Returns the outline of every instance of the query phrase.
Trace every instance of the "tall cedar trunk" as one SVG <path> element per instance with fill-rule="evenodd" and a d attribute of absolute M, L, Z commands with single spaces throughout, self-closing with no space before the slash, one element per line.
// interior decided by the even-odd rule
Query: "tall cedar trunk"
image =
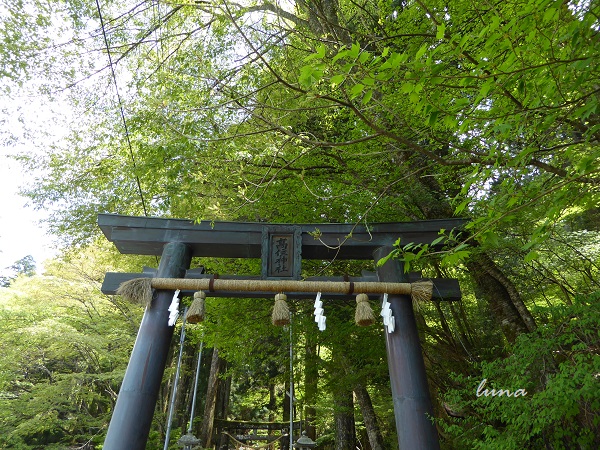
<path fill-rule="evenodd" d="M 189 395 L 192 381 L 189 368 L 193 362 L 193 353 L 188 351 L 191 347 L 186 342 L 184 345 L 182 365 L 177 395 L 178 398 L 176 402 L 175 411 L 175 418 L 177 426 L 182 432 L 182 434 L 186 434 L 189 416 L 189 406 L 191 402 Z"/>
<path fill-rule="evenodd" d="M 353 392 L 350 388 L 345 390 L 343 386 L 339 386 L 334 396 L 335 441 L 335 450 L 356 450 L 356 440 L 353 397 Z"/>
<path fill-rule="evenodd" d="M 283 403 L 282 407 L 283 413 L 282 422 L 289 423 L 290 419 L 290 399 L 287 393 L 290 389 L 290 385 L 289 381 L 286 381 L 284 386 Z M 281 440 L 281 449 L 287 449 L 290 445 L 290 439 L 284 436 Z"/>
<path fill-rule="evenodd" d="M 518 312 L 511 299 L 509 294 L 503 285 L 494 277 L 487 272 L 481 265 L 477 264 L 476 259 L 470 259 L 466 264 L 469 271 L 475 282 L 476 291 L 475 294 L 485 300 L 488 304 L 496 320 L 503 332 L 509 342 L 514 343 L 518 335 L 528 332 L 527 326 Z"/>
<path fill-rule="evenodd" d="M 271 380 L 269 380 L 269 401 L 268 405 L 269 415 L 269 422 L 276 422 L 277 399 L 276 394 L 276 387 L 275 383 Z M 275 434 L 273 430 L 269 430 L 268 434 L 271 435 Z"/>
<path fill-rule="evenodd" d="M 160 388 L 155 409 L 155 413 L 153 418 L 153 422 L 158 425 L 160 432 L 160 437 L 161 441 L 164 441 L 166 434 L 168 411 L 172 389 L 173 377 L 169 377 L 165 383 L 162 383 Z M 169 351 L 168 360 L 165 368 L 174 369 L 176 362 L 175 358 L 177 353 L 172 345 Z"/>
<path fill-rule="evenodd" d="M 189 341 L 185 341 L 184 345 L 181 370 L 177 390 L 176 400 L 174 408 L 174 417 L 173 430 L 177 427 L 181 429 L 183 435 L 186 433 L 188 424 L 191 401 L 190 393 L 193 382 L 193 377 L 190 369 L 194 361 L 194 347 Z"/>
<path fill-rule="evenodd" d="M 476 285 L 476 294 L 486 301 L 496 320 L 509 342 L 514 342 L 518 335 L 536 329 L 535 321 L 526 307 L 513 283 L 506 277 L 502 271 L 487 254 L 481 253 L 470 258 L 466 265 Z M 411 199 L 426 219 L 438 219 L 453 216 L 453 211 L 442 188 L 434 177 L 423 176 L 417 179 L 414 187 L 411 191 Z"/>
<path fill-rule="evenodd" d="M 215 417 L 219 419 L 227 419 L 227 415 L 230 395 L 232 379 L 230 375 L 224 382 L 222 380 L 219 384 Z M 218 449 L 226 447 L 229 439 L 225 434 L 215 435 L 215 442 L 218 442 Z M 226 373 L 227 365 L 224 360 L 220 359 L 220 368 L 219 373 Z"/>
<path fill-rule="evenodd" d="M 461 343 L 464 347 L 466 351 L 470 353 L 473 346 L 473 342 L 471 330 L 467 319 L 464 310 L 463 303 L 458 301 L 458 305 L 455 305 L 454 302 L 449 302 L 449 308 L 453 317 L 455 323 L 458 328 L 458 332 L 461 339 Z"/>
<path fill-rule="evenodd" d="M 339 375 L 334 377 L 331 384 L 334 407 L 335 437 L 335 450 L 356 450 L 356 436 L 354 410 L 353 388 L 354 380 L 350 381 L 352 378 L 352 364 L 346 355 L 347 347 L 345 341 L 335 343 L 332 347 L 332 361 Z"/>
<path fill-rule="evenodd" d="M 314 424 L 316 417 L 316 411 L 315 406 L 318 389 L 318 363 L 317 346 L 314 334 L 307 333 L 305 349 L 304 383 L 305 409 L 305 418 L 306 422 L 305 429 L 307 436 L 313 440 L 316 440 L 316 428 Z"/>
<path fill-rule="evenodd" d="M 208 448 L 212 446 L 212 437 L 216 404 L 219 380 L 219 372 L 220 366 L 218 349 L 214 348 L 211 362 L 211 366 L 207 390 L 205 407 L 199 440 L 201 440 L 201 447 Z"/>
<path fill-rule="evenodd" d="M 212 363 L 212 354 L 214 350 L 213 348 L 205 348 L 202 357 L 197 389 L 197 401 L 194 413 L 194 419 L 192 433 L 197 436 L 200 436 L 201 432 L 202 422 L 200 414 L 205 409 L 206 403 L 206 398 L 205 394 L 208 390 L 210 375 L 210 370 Z M 190 395 L 193 396 L 193 390 Z M 191 411 L 191 403 L 190 405 L 190 413 Z"/>
<path fill-rule="evenodd" d="M 370 396 L 366 388 L 361 384 L 357 384 L 354 389 L 354 393 L 359 404 L 367 433 L 371 450 L 384 450 L 384 444 L 380 429 L 377 421 L 377 417 L 374 410 Z"/>
<path fill-rule="evenodd" d="M 311 30 L 317 37 L 326 36 L 331 40 L 343 43 L 348 46 L 352 44 L 352 37 L 347 29 L 341 26 L 339 20 L 339 4 L 338 0 L 297 0 L 296 5 L 299 9 L 304 11 L 308 17 L 309 26 Z"/>
<path fill-rule="evenodd" d="M 182 363 L 179 381 L 177 381 L 175 401 L 173 405 L 173 415 L 172 430 L 182 427 L 186 426 L 183 425 L 185 412 L 184 404 L 186 391 L 187 389 L 185 376 L 183 374 L 185 371 L 185 364 L 183 360 Z"/>
<path fill-rule="evenodd" d="M 166 437 L 166 427 L 167 413 L 169 393 L 172 386 L 170 378 L 167 382 L 162 385 L 160 389 L 154 416 L 153 421 L 158 424 L 160 431 L 161 441 Z"/>
<path fill-rule="evenodd" d="M 524 304 L 520 295 L 514 285 L 487 254 L 484 253 L 476 256 L 476 263 L 482 267 L 489 275 L 493 277 L 504 287 L 519 315 L 529 331 L 535 331 L 537 327 L 533 317 Z"/>
<path fill-rule="evenodd" d="M 270 380 L 269 383 L 269 402 L 268 406 L 269 412 L 269 421 L 273 423 L 276 419 L 275 414 L 277 409 L 276 386 L 274 382 Z"/>

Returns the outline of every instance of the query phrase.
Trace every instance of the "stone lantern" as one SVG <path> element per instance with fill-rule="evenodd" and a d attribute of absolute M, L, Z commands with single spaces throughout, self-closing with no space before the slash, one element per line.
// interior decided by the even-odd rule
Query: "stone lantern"
<path fill-rule="evenodd" d="M 316 447 L 317 446 L 316 442 L 312 441 L 307 435 L 306 437 L 306 431 L 303 431 L 301 437 L 297 440 L 293 446 L 295 449 L 304 450 L 312 449 Z"/>
<path fill-rule="evenodd" d="M 183 450 L 190 450 L 201 443 L 200 439 L 197 439 L 193 434 L 189 433 L 180 438 L 178 441 L 178 445 L 183 447 Z"/>

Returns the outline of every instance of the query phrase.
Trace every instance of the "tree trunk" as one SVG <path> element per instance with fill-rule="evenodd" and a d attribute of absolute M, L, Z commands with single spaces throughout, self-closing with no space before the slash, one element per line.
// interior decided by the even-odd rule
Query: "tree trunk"
<path fill-rule="evenodd" d="M 348 46 L 352 44 L 352 37 L 346 28 L 340 26 L 339 17 L 339 2 L 336 0 L 313 0 L 309 1 L 303 0 L 297 0 L 296 5 L 299 10 L 303 10 L 307 16 L 310 29 L 317 37 L 326 36 L 338 42 L 341 42 Z"/>
<path fill-rule="evenodd" d="M 205 394 L 208 390 L 212 361 L 213 348 L 205 348 L 202 357 L 197 389 L 197 402 L 194 414 L 194 419 L 192 433 L 197 436 L 200 436 L 201 432 L 202 424 L 203 423 L 200 416 L 200 412 L 205 410 L 206 402 L 206 398 Z M 190 395 L 193 396 L 193 391 Z M 191 411 L 191 404 L 190 409 Z"/>
<path fill-rule="evenodd" d="M 316 411 L 315 406 L 318 389 L 318 364 L 317 345 L 313 334 L 307 332 L 305 350 L 305 365 L 304 369 L 305 381 L 304 385 L 305 403 L 305 418 L 306 422 L 305 429 L 307 436 L 313 440 L 316 440 L 316 428 L 314 424 L 316 417 Z"/>
<path fill-rule="evenodd" d="M 366 388 L 361 384 L 357 384 L 354 389 L 354 394 L 355 394 L 360 407 L 370 446 L 372 450 L 384 450 L 384 444 L 380 429 L 377 421 L 377 417 L 374 410 L 370 396 Z"/>
<path fill-rule="evenodd" d="M 354 415 L 353 391 L 349 389 L 344 389 L 340 386 L 339 390 L 334 394 L 334 399 L 335 439 L 335 450 L 356 450 L 356 439 Z"/>
<path fill-rule="evenodd" d="M 528 328 L 513 303 L 509 294 L 506 289 L 496 278 L 489 274 L 482 265 L 478 264 L 476 256 L 465 263 L 475 282 L 475 294 L 485 300 L 488 304 L 498 324 L 509 342 L 514 343 L 518 335 L 528 332 Z"/>
<path fill-rule="evenodd" d="M 276 420 L 276 416 L 275 416 L 277 408 L 276 387 L 275 383 L 273 381 L 269 381 L 269 402 L 268 406 L 269 412 L 269 420 L 270 422 L 274 422 Z"/>
<path fill-rule="evenodd" d="M 224 382 L 219 383 L 216 406 L 215 417 L 219 419 L 227 419 L 227 415 L 230 395 L 232 379 L 230 375 Z M 225 434 L 215 435 L 215 442 L 218 442 L 218 449 L 226 447 L 229 439 Z M 225 373 L 227 368 L 226 361 L 220 359 L 220 368 L 219 373 Z"/>
<path fill-rule="evenodd" d="M 535 321 L 527 309 L 515 287 L 488 255 L 481 253 L 470 258 L 466 265 L 476 285 L 476 294 L 487 302 L 496 320 L 509 342 L 514 342 L 519 334 L 535 330 L 536 326 Z M 415 179 L 414 185 L 409 194 L 411 200 L 426 219 L 438 219 L 453 216 L 453 210 L 448 201 L 448 197 L 434 177 L 423 176 Z"/>
<path fill-rule="evenodd" d="M 290 384 L 287 380 L 284 385 L 283 403 L 282 406 L 283 413 L 282 422 L 290 423 L 290 396 L 286 393 L 290 391 Z M 293 439 L 292 432 L 294 430 L 290 430 L 289 437 L 290 438 L 284 437 L 281 440 L 281 449 L 288 449 L 290 445 L 290 439 Z"/>
<path fill-rule="evenodd" d="M 184 343 L 183 356 L 179 384 L 177 391 L 177 399 L 175 404 L 173 429 L 180 428 L 183 436 L 187 431 L 192 399 L 191 396 L 194 379 L 193 366 L 194 362 L 195 345 L 187 340 Z"/>
<path fill-rule="evenodd" d="M 206 397 L 205 406 L 201 430 L 199 438 L 201 441 L 201 447 L 208 448 L 212 446 L 212 437 L 215 414 L 217 396 L 219 381 L 219 370 L 221 366 L 218 349 L 214 348 L 211 362 L 211 366 Z"/>
<path fill-rule="evenodd" d="M 458 301 L 456 306 L 453 302 L 449 302 L 449 308 L 453 317 L 455 323 L 458 328 L 458 332 L 460 336 L 462 342 L 461 342 L 467 352 L 470 353 L 473 346 L 473 335 L 464 311 L 463 303 Z"/>
<path fill-rule="evenodd" d="M 488 274 L 496 279 L 503 286 L 510 298 L 515 308 L 518 312 L 529 332 L 537 330 L 537 326 L 533 317 L 523 302 L 521 297 L 513 283 L 507 278 L 501 270 L 487 254 L 483 253 L 476 256 L 476 263 L 482 267 Z"/>

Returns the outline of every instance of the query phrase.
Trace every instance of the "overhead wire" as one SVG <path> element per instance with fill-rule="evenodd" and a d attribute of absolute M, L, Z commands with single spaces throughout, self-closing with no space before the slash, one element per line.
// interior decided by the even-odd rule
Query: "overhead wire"
<path fill-rule="evenodd" d="M 128 146 L 130 156 L 132 163 L 135 180 L 137 185 L 138 193 L 140 197 L 144 214 L 147 218 L 148 214 L 145 200 L 141 186 L 140 180 L 137 174 L 137 165 L 131 142 L 128 128 L 122 101 L 118 87 L 116 75 L 109 46 L 99 0 L 95 0 L 100 21 L 103 36 L 111 70 L 113 81 L 115 88 L 119 109 L 124 128 L 126 141 Z"/>

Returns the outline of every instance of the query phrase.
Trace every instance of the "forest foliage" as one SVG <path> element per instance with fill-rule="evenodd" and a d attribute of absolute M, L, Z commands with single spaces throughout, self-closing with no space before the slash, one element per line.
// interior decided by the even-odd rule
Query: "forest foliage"
<path fill-rule="evenodd" d="M 599 267 L 600 263 L 600 7 L 596 1 L 517 0 L 498 2 L 415 0 L 357 1 L 349 0 L 137 2 L 3 1 L 0 26 L 2 87 L 8 99 L 30 95 L 61 107 L 63 133 L 53 140 L 49 129 L 36 129 L 28 116 L 12 111 L 26 126 L 24 136 L 4 132 L 5 143 L 32 138 L 38 149 L 15 156 L 37 177 L 22 189 L 33 205 L 51 212 L 46 226 L 64 243 L 67 253 L 49 266 L 46 274 L 8 280 L 0 292 L 2 358 L 0 376 L 0 445 L 9 448 L 100 448 L 142 311 L 98 292 L 104 271 L 138 271 L 157 260 L 119 256 L 105 244 L 95 221 L 98 212 L 194 219 L 301 223 L 342 222 L 363 224 L 457 217 L 468 218 L 467 232 L 447 240 L 443 249 L 398 242 L 393 256 L 426 276 L 456 278 L 461 283 L 462 301 L 425 304 L 416 312 L 442 448 L 596 448 L 600 443 Z M 397 446 L 381 325 L 362 330 L 352 325 L 353 304 L 331 305 L 326 333 L 316 332 L 309 305 L 292 302 L 298 411 L 312 409 L 322 449 L 393 448 Z M 229 417 L 239 419 L 281 420 L 289 371 L 289 332 L 269 325 L 271 301 L 208 299 L 206 323 L 188 334 L 182 396 L 171 443 L 185 431 L 195 353 L 201 339 L 228 363 L 223 378 L 231 378 Z M 373 264 L 305 261 L 303 275 L 359 275 Z M 210 273 L 257 274 L 257 261 L 194 260 Z M 170 362 L 149 445 L 161 447 L 168 394 L 175 362 Z M 476 396 L 477 387 L 484 378 L 493 389 L 526 389 L 527 396 L 516 398 Z M 340 429 L 340 417 L 351 417 L 356 431 L 349 439 Z M 366 399 L 370 399 L 375 422 L 370 421 Z"/>

